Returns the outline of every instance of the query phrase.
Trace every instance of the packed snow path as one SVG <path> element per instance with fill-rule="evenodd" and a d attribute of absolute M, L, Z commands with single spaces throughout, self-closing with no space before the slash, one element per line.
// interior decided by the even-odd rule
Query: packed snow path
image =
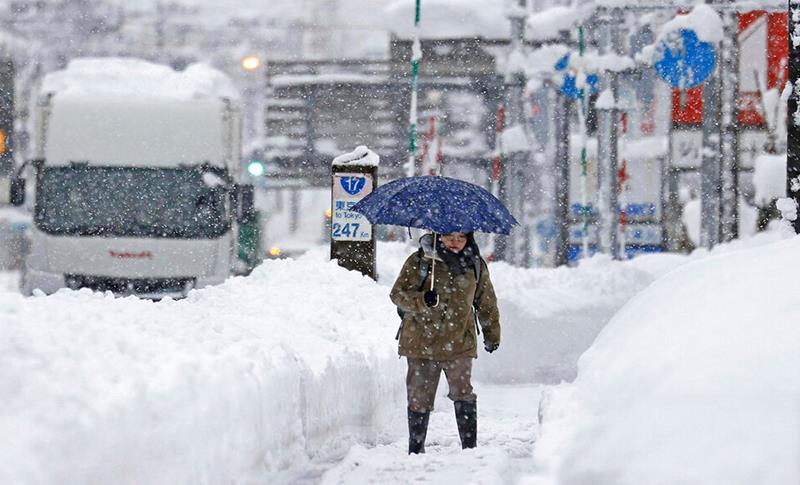
<path fill-rule="evenodd" d="M 358 445 L 354 446 L 342 461 L 324 474 L 320 483 L 324 485 L 415 483 L 450 483 L 499 484 L 514 483 L 522 476 L 531 473 L 533 446 L 538 424 L 537 413 L 542 387 L 533 385 L 501 386 L 477 383 L 479 419 L 478 448 L 471 450 L 462 450 L 457 431 L 452 403 L 445 397 L 447 384 L 442 381 L 437 397 L 436 409 L 431 415 L 425 454 L 408 456 L 407 451 L 408 445 L 405 428 L 397 431 L 404 437 L 393 443 L 368 448 Z M 398 414 L 402 414 L 406 409 L 398 409 Z"/>

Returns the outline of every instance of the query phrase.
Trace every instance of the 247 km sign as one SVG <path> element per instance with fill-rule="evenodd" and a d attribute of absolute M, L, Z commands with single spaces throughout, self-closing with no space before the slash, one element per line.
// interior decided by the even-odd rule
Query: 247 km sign
<path fill-rule="evenodd" d="M 373 190 L 374 185 L 371 173 L 334 173 L 332 205 L 331 236 L 334 241 L 370 241 L 372 237 L 372 224 L 362 215 L 349 209 Z"/>

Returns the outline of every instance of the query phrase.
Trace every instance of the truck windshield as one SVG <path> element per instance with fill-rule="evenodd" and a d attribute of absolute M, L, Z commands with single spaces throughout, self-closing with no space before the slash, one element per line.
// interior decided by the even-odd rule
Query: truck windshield
<path fill-rule="evenodd" d="M 193 169 L 170 169 L 70 166 L 66 167 L 49 167 L 40 172 L 37 193 L 35 220 L 37 227 L 46 233 L 67 235 L 175 238 L 213 238 L 223 235 L 230 227 L 226 213 L 226 191 L 223 186 L 212 184 L 216 177 L 205 177 L 201 171 Z"/>

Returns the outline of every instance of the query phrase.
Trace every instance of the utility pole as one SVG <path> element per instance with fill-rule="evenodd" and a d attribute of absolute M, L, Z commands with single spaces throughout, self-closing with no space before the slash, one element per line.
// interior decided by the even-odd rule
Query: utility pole
<path fill-rule="evenodd" d="M 800 127 L 795 116 L 798 111 L 798 93 L 796 88 L 800 74 L 800 47 L 794 42 L 793 38 L 800 40 L 800 25 L 798 21 L 800 17 L 800 0 L 788 0 L 788 45 L 789 49 L 788 64 L 789 81 L 791 88 L 791 93 L 788 100 L 787 119 L 787 196 L 794 200 L 796 207 L 800 205 Z M 794 231 L 800 234 L 800 216 L 793 221 Z"/>
<path fill-rule="evenodd" d="M 720 46 L 717 44 L 715 65 L 711 74 L 702 85 L 702 96 L 703 112 L 702 133 L 703 137 L 701 175 L 701 225 L 700 246 L 710 249 L 720 243 L 720 220 L 722 179 L 721 174 L 721 136 L 720 113 L 720 82 L 722 66 L 720 60 Z"/>
<path fill-rule="evenodd" d="M 739 82 L 738 77 L 738 16 L 731 0 L 707 1 L 717 8 L 723 23 L 723 40 L 716 47 L 716 60 L 713 73 L 703 84 L 703 145 L 701 179 L 701 246 L 711 248 L 721 242 L 729 241 L 738 237 L 738 205 L 739 199 L 738 176 L 738 111 L 737 106 Z"/>
<path fill-rule="evenodd" d="M 701 175 L 701 246 L 710 249 L 719 243 L 721 179 L 720 141 L 718 93 L 719 88 L 718 83 L 719 63 L 716 64 L 715 71 L 703 84 L 703 124 L 702 128 L 703 136 Z"/>
<path fill-rule="evenodd" d="M 523 264 L 526 256 L 530 252 L 525 235 L 530 230 L 525 211 L 525 188 L 528 184 L 531 171 L 530 162 L 530 138 L 527 128 L 527 118 L 524 108 L 524 93 L 526 78 L 522 62 L 525 25 L 527 15 L 526 0 L 517 0 L 517 8 L 510 10 L 508 14 L 511 24 L 511 38 L 507 70 L 505 75 L 506 107 L 506 126 L 504 133 L 513 139 L 513 143 L 502 144 L 506 157 L 500 179 L 500 199 L 521 222 L 520 227 L 515 234 L 508 236 L 505 240 L 499 239 L 495 249 L 495 257 L 500 260 L 506 260 L 515 264 Z"/>
<path fill-rule="evenodd" d="M 570 178 L 570 110 L 573 101 L 555 87 L 554 120 L 555 141 L 556 145 L 555 156 L 555 196 L 554 221 L 556 232 L 554 240 L 555 252 L 554 265 L 560 266 L 568 263 L 570 236 L 569 200 Z"/>
<path fill-rule="evenodd" d="M 721 110 L 720 117 L 721 186 L 720 209 L 720 242 L 728 242 L 738 237 L 739 217 L 738 205 L 739 201 L 739 130 L 737 101 L 739 92 L 738 37 L 739 24 L 737 12 L 732 8 L 723 8 L 721 13 L 724 36 L 719 51 L 720 62 L 719 101 Z M 728 0 L 728 4 L 734 3 Z"/>
<path fill-rule="evenodd" d="M 599 90 L 602 96 L 612 95 L 614 105 L 609 107 L 604 106 L 597 109 L 598 130 L 597 134 L 598 146 L 598 184 L 597 203 L 600 219 L 599 242 L 602 253 L 611 254 L 614 259 L 619 259 L 620 255 L 617 239 L 619 220 L 619 211 L 617 198 L 618 172 L 618 128 L 619 112 L 617 108 L 618 94 L 618 73 L 608 70 L 601 75 Z M 600 36 L 599 43 L 600 54 L 620 54 L 622 50 L 619 27 L 623 19 L 619 8 L 602 10 L 598 13 L 598 24 Z"/>

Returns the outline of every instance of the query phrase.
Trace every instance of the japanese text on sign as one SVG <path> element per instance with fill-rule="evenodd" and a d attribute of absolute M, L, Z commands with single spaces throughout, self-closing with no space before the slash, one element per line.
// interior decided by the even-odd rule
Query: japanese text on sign
<path fill-rule="evenodd" d="M 336 241 L 370 241 L 372 237 L 372 226 L 364 216 L 350 210 L 354 205 L 373 190 L 373 182 L 371 174 L 361 173 L 335 173 L 332 190 L 332 201 L 331 238 Z"/>

